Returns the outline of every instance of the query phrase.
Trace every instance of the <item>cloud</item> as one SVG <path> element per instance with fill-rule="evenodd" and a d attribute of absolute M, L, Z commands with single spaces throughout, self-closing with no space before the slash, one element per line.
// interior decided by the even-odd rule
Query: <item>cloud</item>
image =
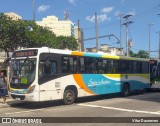
<path fill-rule="evenodd" d="M 42 5 L 38 7 L 38 11 L 39 13 L 44 12 L 50 8 L 50 6 L 48 5 Z"/>
<path fill-rule="evenodd" d="M 105 13 L 109 13 L 115 8 L 113 7 L 107 7 L 100 10 L 102 11 L 100 12 Z"/>
<path fill-rule="evenodd" d="M 108 21 L 112 20 L 110 19 L 112 18 L 109 18 L 107 14 L 111 12 L 114 8 L 115 7 L 108 7 L 101 9 L 101 13 L 97 15 L 98 22 L 103 22 L 107 20 Z M 87 16 L 86 19 L 86 20 L 91 22 L 95 22 L 95 15 L 91 16 Z"/>
<path fill-rule="evenodd" d="M 126 0 L 121 0 L 121 3 L 124 3 L 125 1 Z"/>
<path fill-rule="evenodd" d="M 126 14 L 134 16 L 136 15 L 136 12 L 135 11 L 131 11 Z"/>
<path fill-rule="evenodd" d="M 109 22 L 110 18 L 106 15 L 108 14 L 99 14 L 101 15 L 97 15 L 98 22 L 105 22 L 103 21 L 108 20 Z M 91 22 L 95 22 L 95 15 L 91 16 L 87 16 L 86 19 L 86 20 Z"/>
<path fill-rule="evenodd" d="M 122 13 L 120 11 L 116 11 L 114 15 L 116 16 Z"/>
<path fill-rule="evenodd" d="M 68 0 L 68 2 L 74 5 L 75 5 L 75 1 L 77 0 Z"/>
<path fill-rule="evenodd" d="M 95 20 L 95 16 L 87 16 L 86 19 L 87 21 L 94 22 Z"/>

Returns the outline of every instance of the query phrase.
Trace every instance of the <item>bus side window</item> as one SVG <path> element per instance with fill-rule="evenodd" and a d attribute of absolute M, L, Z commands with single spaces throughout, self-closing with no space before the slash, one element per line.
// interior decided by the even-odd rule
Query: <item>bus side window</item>
<path fill-rule="evenodd" d="M 108 73 L 108 64 L 106 59 L 103 60 L 103 65 L 104 73 Z"/>
<path fill-rule="evenodd" d="M 78 65 L 78 61 L 77 58 L 74 58 L 73 63 L 74 73 L 78 73 L 79 71 Z"/>
<path fill-rule="evenodd" d="M 51 62 L 47 60 L 44 64 L 44 74 L 51 74 L 50 63 Z"/>
<path fill-rule="evenodd" d="M 44 67 L 43 69 L 44 64 L 43 66 L 44 62 L 44 61 L 41 60 L 39 63 L 39 67 L 38 74 L 39 78 L 43 76 L 44 72 Z"/>
<path fill-rule="evenodd" d="M 84 58 L 82 57 L 80 57 L 80 73 L 85 73 L 85 69 Z"/>
<path fill-rule="evenodd" d="M 61 61 L 61 65 L 62 71 L 61 69 L 62 73 L 69 73 L 69 66 L 70 68 L 69 63 L 69 57 L 65 56 L 63 56 L 61 60 L 63 61 Z"/>
<path fill-rule="evenodd" d="M 57 74 L 57 62 L 55 61 L 51 61 L 51 72 L 52 76 L 53 74 Z"/>
<path fill-rule="evenodd" d="M 104 73 L 103 64 L 103 60 L 102 59 L 98 59 L 97 57 L 96 63 L 96 67 L 97 73 L 102 74 L 100 73 Z"/>

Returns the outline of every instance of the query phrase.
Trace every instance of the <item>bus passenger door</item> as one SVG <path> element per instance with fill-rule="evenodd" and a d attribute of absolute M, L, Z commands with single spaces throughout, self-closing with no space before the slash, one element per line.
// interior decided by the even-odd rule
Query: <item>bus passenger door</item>
<path fill-rule="evenodd" d="M 61 99 L 61 88 L 59 76 L 58 67 L 59 66 L 58 59 L 58 55 L 57 58 L 55 54 L 41 54 L 40 58 L 39 67 L 39 72 L 37 73 L 39 73 L 38 77 L 39 75 L 40 92 L 40 101 L 52 100 L 57 99 Z"/>

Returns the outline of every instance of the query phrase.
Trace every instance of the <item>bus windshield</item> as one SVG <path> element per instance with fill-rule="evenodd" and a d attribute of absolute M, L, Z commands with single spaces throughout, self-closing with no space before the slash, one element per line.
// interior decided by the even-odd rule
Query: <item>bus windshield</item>
<path fill-rule="evenodd" d="M 11 64 L 10 69 L 11 67 L 10 78 L 10 84 L 12 88 L 25 88 L 29 87 L 32 82 L 33 82 L 35 78 L 36 64 L 36 60 L 35 58 L 31 58 L 33 59 L 26 57 L 28 58 L 22 59 L 13 59 L 11 60 Z"/>

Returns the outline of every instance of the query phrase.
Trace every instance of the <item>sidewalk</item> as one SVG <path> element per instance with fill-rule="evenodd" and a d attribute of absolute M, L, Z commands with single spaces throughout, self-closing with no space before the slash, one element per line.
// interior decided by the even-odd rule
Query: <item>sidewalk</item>
<path fill-rule="evenodd" d="M 150 87 L 152 88 L 160 88 L 160 82 L 157 82 Z"/>
<path fill-rule="evenodd" d="M 3 99 L 1 97 L 0 100 L 0 109 L 6 107 L 10 107 L 10 105 L 21 102 L 22 101 L 18 101 L 14 99 L 12 99 L 8 97 L 7 96 L 6 103 L 3 103 Z"/>
<path fill-rule="evenodd" d="M 11 98 L 7 97 L 6 102 L 4 105 L 3 100 L 4 99 L 0 98 L 0 108 L 6 107 L 10 107 L 10 103 L 13 101 L 16 101 L 13 99 L 9 99 Z"/>
<path fill-rule="evenodd" d="M 150 89 L 152 89 L 149 91 L 156 91 L 160 92 L 160 82 L 156 82 L 156 83 L 152 85 Z"/>

